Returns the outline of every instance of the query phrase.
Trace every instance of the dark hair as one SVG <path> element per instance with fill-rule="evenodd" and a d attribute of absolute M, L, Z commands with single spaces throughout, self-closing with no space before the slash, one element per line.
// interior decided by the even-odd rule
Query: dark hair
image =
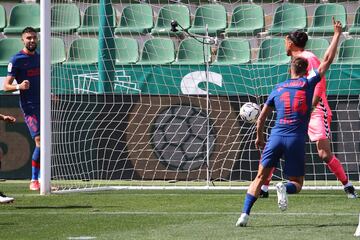
<path fill-rule="evenodd" d="M 308 63 L 307 59 L 299 57 L 297 57 L 293 59 L 291 63 L 291 67 L 295 72 L 296 75 L 301 76 L 305 75 L 307 72 Z"/>
<path fill-rule="evenodd" d="M 289 33 L 287 36 L 296 46 L 300 48 L 304 48 L 308 40 L 308 35 L 304 32 L 300 30 L 296 30 L 296 31 Z"/>
<path fill-rule="evenodd" d="M 22 34 L 27 33 L 37 33 L 37 31 L 32 27 L 25 27 L 22 32 Z"/>

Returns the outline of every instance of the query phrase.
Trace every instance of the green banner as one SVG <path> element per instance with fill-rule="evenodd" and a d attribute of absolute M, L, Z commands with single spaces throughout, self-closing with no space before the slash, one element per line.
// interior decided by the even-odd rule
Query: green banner
<path fill-rule="evenodd" d="M 114 89 L 114 93 L 131 94 L 172 95 L 185 95 L 189 94 L 196 95 L 206 94 L 208 81 L 208 90 L 210 94 L 215 95 L 233 96 L 238 95 L 249 95 L 258 96 L 267 95 L 277 83 L 285 80 L 289 77 L 288 70 L 290 65 L 243 64 L 245 65 L 235 65 L 225 66 L 211 65 L 208 76 L 203 65 L 163 65 L 159 66 L 151 65 L 133 65 L 117 66 L 115 70 Z M 57 94 L 101 93 L 103 89 L 99 89 L 99 76 L 97 65 L 53 65 L 52 72 L 52 84 L 53 92 Z M 327 74 L 327 90 L 329 95 L 358 95 L 360 92 L 360 65 L 333 64 Z M 0 76 L 6 77 L 6 67 L 0 67 Z"/>

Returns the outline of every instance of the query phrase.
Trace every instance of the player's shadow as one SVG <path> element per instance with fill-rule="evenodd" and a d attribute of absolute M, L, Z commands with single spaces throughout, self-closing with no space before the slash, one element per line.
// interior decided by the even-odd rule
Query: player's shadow
<path fill-rule="evenodd" d="M 357 225 L 358 224 L 340 223 L 336 223 L 322 224 L 318 224 L 310 223 L 308 224 L 276 224 L 264 226 L 254 226 L 254 228 L 265 228 L 282 227 L 296 227 L 319 228 L 336 227 L 347 227 L 352 226 L 356 227 Z"/>
<path fill-rule="evenodd" d="M 93 208 L 92 206 L 84 205 L 67 205 L 63 206 L 22 206 L 14 207 L 17 209 L 82 209 Z"/>

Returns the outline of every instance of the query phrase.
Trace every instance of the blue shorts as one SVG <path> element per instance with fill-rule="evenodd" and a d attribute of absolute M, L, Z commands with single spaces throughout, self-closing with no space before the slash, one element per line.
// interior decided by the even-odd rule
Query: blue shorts
<path fill-rule="evenodd" d="M 284 173 L 289 177 L 297 177 L 305 175 L 305 136 L 300 137 L 298 136 L 285 136 L 271 135 L 266 145 L 262 155 L 261 163 L 263 167 L 269 168 L 277 166 L 281 157 L 285 159 Z"/>
<path fill-rule="evenodd" d="M 40 106 L 36 107 L 29 107 L 23 108 L 24 118 L 32 138 L 36 138 L 35 137 L 40 135 Z"/>

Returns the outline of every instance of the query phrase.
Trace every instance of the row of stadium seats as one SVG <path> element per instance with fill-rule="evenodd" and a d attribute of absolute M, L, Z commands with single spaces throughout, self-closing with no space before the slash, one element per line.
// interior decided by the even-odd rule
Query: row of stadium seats
<path fill-rule="evenodd" d="M 177 50 L 173 41 L 168 38 L 153 38 L 146 41 L 141 51 L 141 57 L 139 57 L 139 46 L 137 41 L 132 38 L 115 38 L 116 65 L 133 64 L 168 64 L 172 63 L 177 64 L 204 64 L 204 57 L 203 50 L 211 61 L 212 48 L 207 44 L 203 49 L 203 44 L 192 38 L 188 38 L 181 41 Z M 284 38 L 270 38 L 263 40 L 258 51 L 257 59 L 251 59 L 251 51 L 249 41 L 245 39 L 235 38 L 229 38 L 221 41 L 216 51 L 217 52 L 213 64 L 220 64 L 225 65 L 250 63 L 273 64 L 285 64 L 289 62 L 291 58 L 286 55 Z M 70 45 L 67 56 L 64 41 L 60 38 L 51 38 L 52 50 L 52 63 L 77 64 L 94 64 L 98 62 L 98 40 L 95 38 L 83 38 L 75 39 Z M 338 63 L 354 64 L 360 64 L 360 38 L 356 39 L 347 39 L 342 42 L 339 50 Z M 6 38 L 0 40 L 0 65 L 6 66 L 10 57 L 23 46 L 21 41 L 17 38 Z M 321 58 L 329 45 L 328 40 L 315 38 L 308 41 L 306 48 L 312 51 Z"/>
<path fill-rule="evenodd" d="M 225 7 L 219 4 L 208 4 L 200 5 L 196 10 L 194 20 L 191 26 L 190 15 L 190 11 L 186 5 L 178 4 L 164 5 L 160 10 L 154 27 L 153 20 L 153 11 L 150 4 L 133 4 L 125 7 L 122 12 L 119 23 L 116 23 L 116 13 L 115 8 L 111 25 L 115 28 L 115 34 L 142 34 L 151 33 L 157 35 L 170 35 L 175 34 L 170 31 L 170 22 L 175 19 L 185 29 L 189 29 L 189 32 L 196 34 L 205 34 L 205 25 L 208 24 L 209 34 L 214 36 L 224 32 L 229 36 L 253 36 L 265 30 L 264 17 L 264 12 L 261 6 L 254 4 L 243 4 L 239 5 L 233 9 L 231 20 L 227 28 L 227 13 Z M 278 7 L 275 11 L 272 24 L 268 31 L 271 35 L 284 34 L 297 29 L 307 30 L 310 35 L 327 35 L 332 34 L 333 30 L 331 23 L 331 17 L 334 16 L 343 23 L 345 32 L 347 15 L 344 6 L 339 4 L 321 4 L 316 6 L 312 26 L 308 28 L 307 21 L 307 13 L 305 7 L 299 4 L 285 3 Z M 80 11 L 76 4 L 71 3 L 65 4 L 53 4 L 51 11 L 51 24 L 53 33 L 70 33 L 77 32 L 80 34 L 92 34 L 97 33 L 98 29 L 99 15 L 99 9 L 98 5 L 91 5 L 87 7 L 81 20 Z M 14 6 L 11 11 L 8 25 L 6 14 L 4 7 L 0 5 L 0 30 L 6 34 L 19 33 L 26 26 L 32 26 L 38 30 L 40 27 L 40 12 L 39 5 L 35 3 L 29 4 L 22 3 Z M 350 34 L 360 34 L 360 6 L 356 11 L 355 19 L 352 25 L 348 30 Z"/>
<path fill-rule="evenodd" d="M 118 25 L 116 22 L 115 13 L 112 24 L 115 29 L 115 34 L 143 34 L 150 33 L 158 35 L 173 35 L 170 26 L 172 20 L 176 20 L 183 28 L 194 34 L 205 34 L 205 25 L 208 23 L 209 35 L 214 36 L 224 32 L 229 36 L 253 36 L 265 30 L 264 16 L 264 12 L 261 6 L 254 4 L 245 4 L 239 5 L 233 9 L 231 21 L 227 28 L 227 13 L 225 7 L 219 4 L 207 4 L 199 6 L 196 10 L 194 20 L 191 26 L 190 16 L 190 12 L 187 6 L 178 4 L 165 5 L 160 9 L 155 26 L 153 22 L 153 11 L 150 5 L 146 4 L 135 4 L 126 6 L 123 10 Z M 271 34 L 284 34 L 297 29 L 307 30 L 310 35 L 324 35 L 333 33 L 333 29 L 331 19 L 333 16 L 342 22 L 345 30 L 347 25 L 347 20 L 346 11 L 343 5 L 337 4 L 324 4 L 316 6 L 312 27 L 307 28 L 307 12 L 304 6 L 299 4 L 284 3 L 275 10 L 272 26 L 267 30 Z M 76 31 L 81 34 L 92 34 L 98 32 L 98 20 L 99 14 L 98 9 L 98 5 L 92 5 L 86 8 L 80 25 L 80 14 L 79 10 L 75 4 L 59 4 L 52 7 L 52 32 L 72 32 Z M 360 34 L 360 6 L 357 10 L 354 22 L 351 28 L 349 28 L 349 34 Z"/>

